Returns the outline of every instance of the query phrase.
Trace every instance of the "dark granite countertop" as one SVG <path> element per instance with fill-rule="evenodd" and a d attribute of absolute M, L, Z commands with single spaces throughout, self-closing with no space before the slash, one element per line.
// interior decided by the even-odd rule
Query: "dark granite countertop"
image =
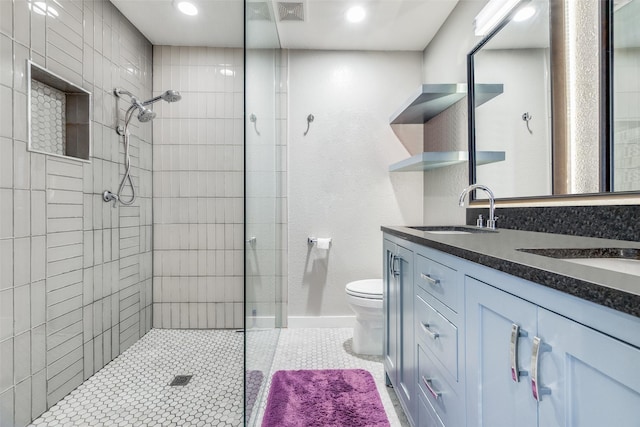
<path fill-rule="evenodd" d="M 595 249 L 591 256 L 609 257 L 614 251 L 605 251 L 599 254 L 597 250 L 602 248 L 631 249 L 640 249 L 640 242 L 635 242 L 505 229 L 499 229 L 494 232 L 467 234 L 434 234 L 402 226 L 382 226 L 382 231 L 399 237 L 512 275 L 640 318 L 640 276 L 583 265 L 534 253 L 520 251 L 516 249 L 576 249 L 584 255 L 586 249 Z M 627 255 L 633 253 L 638 251 L 627 251 Z"/>

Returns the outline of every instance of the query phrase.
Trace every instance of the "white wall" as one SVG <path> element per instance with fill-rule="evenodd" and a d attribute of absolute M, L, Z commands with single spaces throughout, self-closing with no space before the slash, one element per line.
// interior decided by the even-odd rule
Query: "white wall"
<path fill-rule="evenodd" d="M 422 223 L 422 174 L 418 172 L 389 174 L 387 166 L 410 156 L 389 125 L 389 117 L 421 83 L 421 54 L 417 52 L 365 52 L 291 51 L 289 73 L 289 241 L 288 245 L 289 285 L 289 324 L 295 326 L 295 319 L 308 316 L 348 316 L 353 315 L 345 301 L 344 286 L 350 281 L 368 278 L 380 278 L 382 274 L 382 237 L 379 226 L 417 224 Z M 307 236 L 330 237 L 334 240 L 329 252 L 307 246 Z M 309 114 L 316 116 L 307 136 L 303 136 Z"/>
<path fill-rule="evenodd" d="M 614 82 L 615 86 L 614 101 L 614 129 L 615 133 L 614 140 L 614 166 L 615 170 L 614 183 L 616 191 L 637 191 L 640 187 L 640 147 L 640 111 L 638 111 L 638 99 L 640 99 L 640 87 L 638 80 L 637 72 L 640 62 L 640 49 L 636 48 L 616 49 L 615 54 Z"/>
<path fill-rule="evenodd" d="M 461 83 L 466 82 L 466 59 L 468 53 L 482 38 L 474 35 L 473 25 L 474 18 L 487 2 L 487 0 L 460 0 L 443 25 L 424 51 L 423 83 Z"/>
<path fill-rule="evenodd" d="M 486 0 L 461 0 L 457 5 L 423 53 L 423 83 L 466 83 L 467 66 L 466 61 L 467 53 L 480 41 L 480 37 L 474 36 L 473 21 L 476 15 L 486 5 Z M 465 210 L 460 208 L 457 202 L 460 191 L 468 185 L 468 165 L 466 163 L 428 171 L 424 173 L 424 214 L 423 223 L 428 224 L 463 224 L 465 220 Z M 455 150 L 466 151 L 468 146 L 467 117 L 466 98 L 425 124 L 424 144 L 426 150 L 442 151 Z"/>
<path fill-rule="evenodd" d="M 510 49 L 508 50 L 485 50 L 475 55 L 476 83 L 500 83 L 504 85 L 504 92 L 476 109 L 476 150 L 481 151 L 505 151 L 505 161 L 477 166 L 477 182 L 488 185 L 498 198 L 548 195 L 552 193 L 551 132 L 550 90 L 548 49 Z M 527 111 L 532 117 L 529 124 L 531 134 L 521 116 Z M 477 196 L 484 198 L 483 194 Z"/>

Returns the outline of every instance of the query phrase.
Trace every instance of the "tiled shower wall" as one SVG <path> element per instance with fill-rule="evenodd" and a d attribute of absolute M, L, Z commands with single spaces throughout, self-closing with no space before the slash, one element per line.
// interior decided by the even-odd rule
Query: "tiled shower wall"
<path fill-rule="evenodd" d="M 243 49 L 154 46 L 153 84 L 155 96 L 169 89 L 181 91 L 182 101 L 157 104 L 158 118 L 153 122 L 154 142 L 153 164 L 154 174 L 154 290 L 153 294 L 154 328 L 241 328 L 243 322 Z"/>
<path fill-rule="evenodd" d="M 106 189 L 116 191 L 122 171 L 122 143 L 113 129 L 116 119 L 116 101 L 112 93 L 114 86 L 121 86 L 142 97 L 151 95 L 151 45 L 107 0 L 48 2 L 48 6 L 57 8 L 58 17 L 44 16 L 31 12 L 25 0 L 2 1 L 0 5 L 0 425 L 24 426 L 123 351 L 150 328 L 151 310 L 151 126 L 134 123 L 132 130 L 132 149 L 135 181 L 139 186 L 139 199 L 133 207 L 115 207 L 102 201 L 100 194 Z M 93 93 L 92 154 L 90 164 L 27 151 L 27 99 L 26 62 L 27 58 Z"/>

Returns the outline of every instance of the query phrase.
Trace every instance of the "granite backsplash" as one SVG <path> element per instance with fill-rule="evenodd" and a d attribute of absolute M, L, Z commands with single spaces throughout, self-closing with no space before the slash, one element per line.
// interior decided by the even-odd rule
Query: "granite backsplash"
<path fill-rule="evenodd" d="M 495 214 L 498 218 L 497 223 L 497 228 L 531 231 L 630 241 L 640 241 L 640 205 L 609 205 L 607 206 L 566 206 L 544 207 L 524 207 L 496 208 Z M 466 212 L 466 225 L 475 225 L 478 215 L 482 214 L 484 219 L 488 218 L 488 208 L 468 208 Z"/>

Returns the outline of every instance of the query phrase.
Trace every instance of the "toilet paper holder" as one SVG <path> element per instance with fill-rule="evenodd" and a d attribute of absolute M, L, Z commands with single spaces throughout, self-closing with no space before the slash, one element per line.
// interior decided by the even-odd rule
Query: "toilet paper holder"
<path fill-rule="evenodd" d="M 318 242 L 318 238 L 316 237 L 310 236 L 307 238 L 307 242 L 309 246 L 316 245 Z M 330 238 L 328 238 L 330 244 L 332 243 L 332 239 Z"/>

